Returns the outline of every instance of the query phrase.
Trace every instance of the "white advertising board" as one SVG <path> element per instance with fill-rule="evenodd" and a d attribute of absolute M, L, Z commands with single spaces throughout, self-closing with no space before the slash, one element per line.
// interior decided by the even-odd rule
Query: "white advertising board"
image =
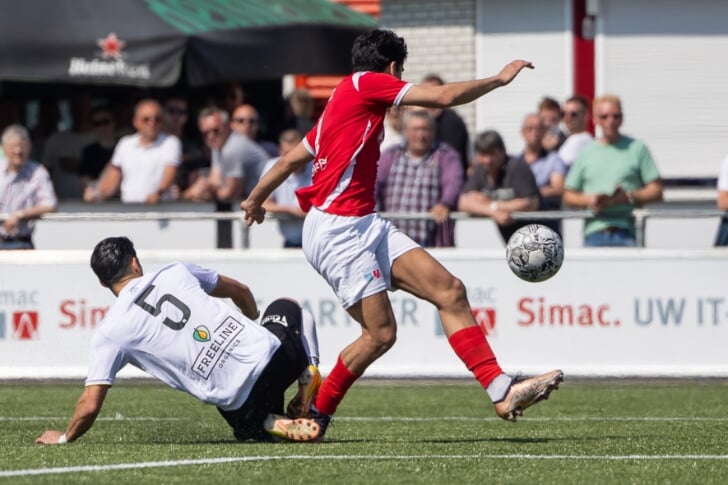
<path fill-rule="evenodd" d="M 576 249 L 568 251 L 561 271 L 549 281 L 535 284 L 523 282 L 509 272 L 501 251 L 456 250 L 432 251 L 435 256 L 464 281 L 477 320 L 486 331 L 502 367 L 508 372 L 535 373 L 558 367 L 573 376 L 728 376 L 728 251 L 718 249 L 705 251 Z M 115 299 L 108 290 L 100 287 L 88 264 L 88 251 L 41 251 L 0 253 L 0 378 L 77 377 L 85 376 L 88 344 L 94 328 Z M 295 297 L 316 316 L 324 372 L 332 366 L 340 350 L 359 335 L 359 326 L 346 315 L 326 283 L 311 269 L 300 252 L 293 250 L 205 251 L 140 251 L 139 257 L 148 271 L 171 261 L 188 261 L 209 267 L 249 284 L 262 307 L 279 296 Z M 397 377 L 416 376 L 441 377 L 470 375 L 448 345 L 433 306 L 401 291 L 390 294 L 399 326 L 396 345 L 369 369 L 367 375 Z M 121 375 L 144 375 L 130 368 Z"/>

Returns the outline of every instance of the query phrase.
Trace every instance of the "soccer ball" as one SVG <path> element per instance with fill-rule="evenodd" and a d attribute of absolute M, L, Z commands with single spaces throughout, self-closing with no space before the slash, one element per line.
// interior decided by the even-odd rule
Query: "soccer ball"
<path fill-rule="evenodd" d="M 506 246 L 506 259 L 509 267 L 514 274 L 525 281 L 534 282 L 539 282 L 547 280 L 556 274 L 563 263 L 564 251 L 561 237 L 554 231 L 548 227 L 538 224 L 530 224 L 520 228 L 510 237 Z"/>

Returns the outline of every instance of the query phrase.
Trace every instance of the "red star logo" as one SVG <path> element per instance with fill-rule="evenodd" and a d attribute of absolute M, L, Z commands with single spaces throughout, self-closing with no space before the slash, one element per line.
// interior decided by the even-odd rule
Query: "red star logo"
<path fill-rule="evenodd" d="M 122 53 L 121 51 L 125 45 L 125 42 L 117 38 L 116 34 L 112 32 L 105 37 L 107 38 L 97 39 L 97 44 L 102 50 L 102 58 L 106 59 L 109 58 L 113 58 L 118 60 L 122 58 Z"/>

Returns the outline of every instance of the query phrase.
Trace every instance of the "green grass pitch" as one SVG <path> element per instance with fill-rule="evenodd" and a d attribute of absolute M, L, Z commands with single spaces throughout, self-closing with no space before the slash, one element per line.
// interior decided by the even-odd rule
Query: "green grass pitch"
<path fill-rule="evenodd" d="M 89 433 L 76 442 L 65 446 L 39 446 L 32 441 L 46 428 L 65 429 L 81 389 L 81 383 L 32 382 L 28 383 L 0 383 L 0 483 L 131 483 L 138 484 L 183 483 L 206 484 L 249 483 L 388 484 L 543 483 L 728 483 L 728 380 L 635 381 L 631 380 L 569 381 L 547 401 L 529 409 L 516 425 L 496 418 L 481 388 L 473 381 L 388 381 L 364 380 L 354 386 L 341 406 L 323 444 L 255 444 L 234 442 L 229 429 L 216 410 L 164 385 L 121 379 L 109 393 L 101 416 Z"/>

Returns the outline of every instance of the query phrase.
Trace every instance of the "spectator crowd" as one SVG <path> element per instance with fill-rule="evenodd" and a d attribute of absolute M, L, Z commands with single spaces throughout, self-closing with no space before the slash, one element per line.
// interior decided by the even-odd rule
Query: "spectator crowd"
<path fill-rule="evenodd" d="M 395 225 L 424 247 L 452 247 L 456 245 L 452 210 L 493 219 L 505 241 L 521 226 L 538 221 L 561 233 L 560 219 L 538 217 L 538 211 L 568 208 L 591 210 L 584 224 L 584 246 L 635 246 L 634 208 L 662 200 L 662 183 L 657 166 L 646 144 L 621 132 L 624 115 L 620 98 L 606 94 L 591 101 L 575 94 L 562 102 L 545 96 L 521 119 L 522 146 L 507 148 L 499 132 L 490 128 L 471 137 L 462 118 L 453 110 L 391 107 L 385 120 L 377 180 L 377 201 L 380 211 L 396 215 Z M 39 103 L 36 125 L 31 131 L 14 119 L 3 130 L 0 157 L 0 215 L 7 215 L 0 223 L 0 249 L 32 248 L 33 220 L 56 208 L 58 200 L 85 200 L 88 204 L 116 198 L 123 203 L 153 204 L 177 200 L 214 202 L 218 210 L 232 211 L 236 201 L 243 199 L 278 158 L 293 148 L 316 122 L 315 104 L 306 89 L 296 89 L 285 101 L 279 117 L 260 111 L 239 84 L 226 85 L 220 95 L 200 103 L 177 93 L 161 99 L 146 98 L 105 104 L 79 93 L 68 98 L 69 128 L 57 131 L 59 116 L 49 99 Z M 311 166 L 295 174 L 265 204 L 270 213 L 278 214 L 285 247 L 300 248 L 303 213 L 297 203 L 294 190 L 311 183 Z M 439 75 L 429 74 L 421 82 L 436 85 L 444 83 Z M 513 218 L 513 212 L 534 212 L 533 219 Z M 721 193 L 728 190 L 724 168 L 721 177 Z M 284 120 L 275 127 L 265 121 L 274 118 Z M 728 245 L 728 228 L 719 239 Z M 596 129 L 596 138 L 590 130 L 590 119 Z M 728 207 L 722 197 L 719 207 Z"/>

